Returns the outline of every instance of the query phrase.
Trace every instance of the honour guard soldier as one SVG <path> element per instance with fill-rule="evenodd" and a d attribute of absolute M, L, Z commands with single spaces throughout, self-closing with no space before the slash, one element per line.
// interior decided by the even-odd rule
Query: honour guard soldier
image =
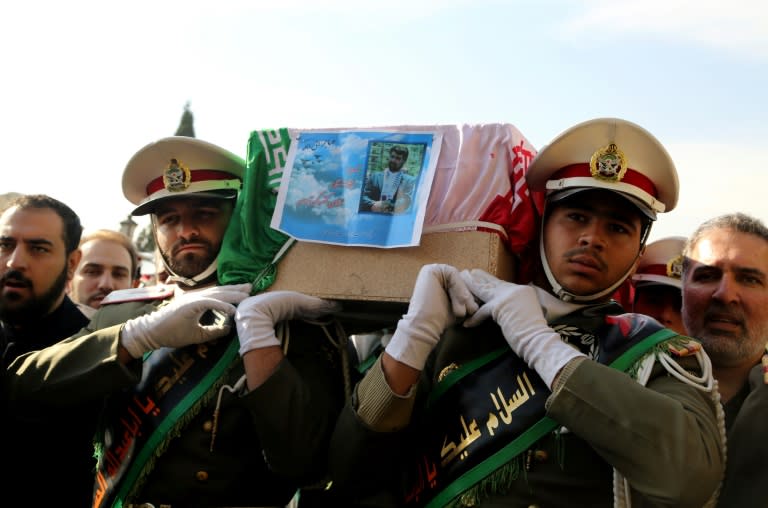
<path fill-rule="evenodd" d="M 722 415 L 707 356 L 699 344 L 642 315 L 626 313 L 610 296 L 634 272 L 656 214 L 674 209 L 679 193 L 675 166 L 661 143 L 644 128 L 622 119 L 601 118 L 575 125 L 538 152 L 525 177 L 531 190 L 546 192 L 540 239 L 541 269 L 529 286 L 500 280 L 481 270 L 462 271 L 445 264 L 426 264 L 418 274 L 410 304 L 381 357 L 358 384 L 340 419 L 331 448 L 334 488 L 349 498 L 348 506 L 534 506 L 555 507 L 667 506 L 699 508 L 713 502 L 724 471 Z"/>
<path fill-rule="evenodd" d="M 33 406 L 64 413 L 73 400 L 105 400 L 96 450 L 98 458 L 92 507 L 158 507 L 285 506 L 300 486 L 316 482 L 324 476 L 328 441 L 334 420 L 345 399 L 337 348 L 328 340 L 320 318 L 336 309 L 331 302 L 289 291 L 263 292 L 249 297 L 251 284 L 217 285 L 217 257 L 245 172 L 244 160 L 219 146 L 190 137 L 170 137 L 153 142 L 139 150 L 129 161 L 123 173 L 123 193 L 135 206 L 134 215 L 151 214 L 153 232 L 169 277 L 166 284 L 111 292 L 85 330 L 57 345 L 19 358 L 10 371 L 9 398 L 18 411 Z"/>
<path fill-rule="evenodd" d="M 682 253 L 685 243 L 685 237 L 679 236 L 673 236 L 660 239 L 649 244 L 641 258 L 636 271 L 631 278 L 634 287 L 633 312 L 645 314 L 657 320 L 666 327 L 674 330 L 681 334 L 685 334 L 681 313 L 682 300 L 681 289 L 681 280 L 683 261 Z"/>

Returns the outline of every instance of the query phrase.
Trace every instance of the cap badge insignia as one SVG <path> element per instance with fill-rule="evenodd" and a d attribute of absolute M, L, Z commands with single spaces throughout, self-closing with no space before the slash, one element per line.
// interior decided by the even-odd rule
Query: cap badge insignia
<path fill-rule="evenodd" d="M 683 256 L 680 255 L 670 260 L 667 264 L 666 267 L 667 276 L 671 278 L 682 279 L 683 260 Z"/>
<path fill-rule="evenodd" d="M 591 175 L 595 178 L 616 182 L 618 182 L 622 180 L 627 170 L 627 164 L 625 154 L 612 143 L 594 152 L 590 161 L 590 167 Z"/>
<path fill-rule="evenodd" d="M 170 160 L 168 167 L 164 169 L 163 177 L 163 181 L 165 189 L 172 192 L 183 191 L 189 187 L 191 179 L 191 173 L 188 167 L 185 166 L 175 158 Z"/>

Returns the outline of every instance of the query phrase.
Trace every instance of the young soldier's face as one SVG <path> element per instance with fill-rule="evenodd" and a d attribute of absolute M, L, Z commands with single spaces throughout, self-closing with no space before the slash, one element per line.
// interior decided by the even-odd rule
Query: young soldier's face
<path fill-rule="evenodd" d="M 0 317 L 8 322 L 19 323 L 42 317 L 55 309 L 63 299 L 67 282 L 79 257 L 79 250 L 67 257 L 63 235 L 64 225 L 62 220 L 56 212 L 49 208 L 31 208 L 21 209 L 14 207 L 5 211 L 0 217 Z"/>
<path fill-rule="evenodd" d="M 708 231 L 699 240 L 691 251 L 683 281 L 683 319 L 690 336 L 700 339 L 716 367 L 731 367 L 756 364 L 762 355 L 768 336 L 768 243 L 758 236 L 720 228 Z"/>
<path fill-rule="evenodd" d="M 550 268 L 556 280 L 567 290 L 577 295 L 588 295 L 607 289 L 627 274 L 629 270 L 637 261 L 640 250 L 642 227 L 641 212 L 632 204 L 612 191 L 593 190 L 580 192 L 561 201 L 548 204 L 552 208 L 545 220 L 544 233 L 544 248 Z"/>
<path fill-rule="evenodd" d="M 233 208 L 233 200 L 197 198 L 186 197 L 181 198 L 165 200 L 156 207 L 154 215 L 157 244 L 173 271 L 180 276 L 191 278 L 203 272 L 214 260 L 218 254 Z"/>

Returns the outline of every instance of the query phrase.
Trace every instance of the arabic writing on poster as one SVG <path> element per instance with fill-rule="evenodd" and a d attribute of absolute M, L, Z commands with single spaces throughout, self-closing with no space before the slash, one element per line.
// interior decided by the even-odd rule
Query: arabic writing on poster
<path fill-rule="evenodd" d="M 270 227 L 303 241 L 353 246 L 363 246 L 387 248 L 419 245 L 424 218 L 442 140 L 440 132 L 413 132 L 358 130 L 333 131 L 294 131 Z"/>

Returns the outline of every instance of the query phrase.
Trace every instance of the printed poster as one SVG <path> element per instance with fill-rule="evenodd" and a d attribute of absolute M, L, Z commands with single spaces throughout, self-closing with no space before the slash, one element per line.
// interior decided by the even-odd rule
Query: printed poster
<path fill-rule="evenodd" d="M 419 245 L 428 200 L 442 140 L 442 133 L 429 131 L 413 132 L 362 130 L 294 131 L 270 227 L 303 241 L 343 245 L 388 248 Z"/>

